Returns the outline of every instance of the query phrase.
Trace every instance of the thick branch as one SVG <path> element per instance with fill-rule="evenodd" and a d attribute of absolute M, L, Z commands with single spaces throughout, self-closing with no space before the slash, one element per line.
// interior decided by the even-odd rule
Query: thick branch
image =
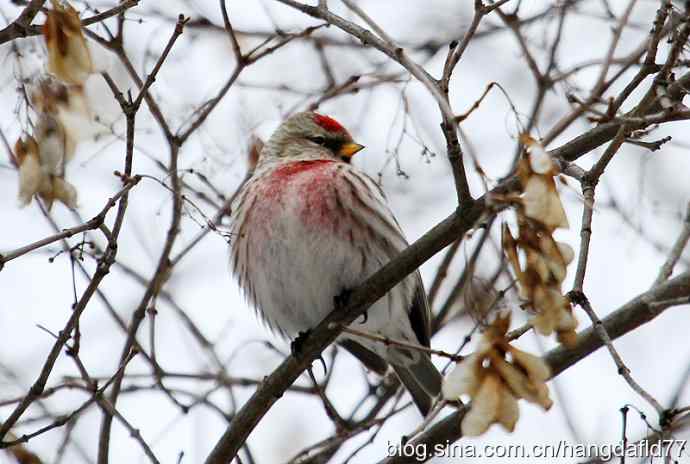
<path fill-rule="evenodd" d="M 632 331 L 661 314 L 670 305 L 651 305 L 656 301 L 663 301 L 679 297 L 686 297 L 690 295 L 690 272 L 686 272 L 636 297 L 600 321 L 612 340 Z M 604 346 L 604 342 L 593 326 L 579 334 L 576 345 L 572 348 L 559 347 L 549 352 L 543 357 L 551 368 L 553 378 L 582 359 Z M 466 410 L 462 409 L 449 415 L 411 442 L 412 446 L 425 446 L 425 450 L 432 451 L 435 444 L 453 443 L 463 436 L 459 427 Z M 400 464 L 420 461 L 408 456 L 392 456 L 380 462 L 383 464 Z"/>
<path fill-rule="evenodd" d="M 26 37 L 29 33 L 29 27 L 31 22 L 43 6 L 46 0 L 31 0 L 16 20 L 0 31 L 0 45 L 20 37 Z"/>
<path fill-rule="evenodd" d="M 303 342 L 298 356 L 291 355 L 264 381 L 234 418 L 206 461 L 206 464 L 218 464 L 230 462 L 256 425 L 283 393 L 340 333 L 339 327 L 346 326 L 364 313 L 369 306 L 382 297 L 401 280 L 411 273 L 432 256 L 471 228 L 483 210 L 483 203 L 477 202 L 470 208 L 455 212 L 427 233 L 352 292 L 344 305 L 331 312 L 327 318 L 319 324 Z"/>

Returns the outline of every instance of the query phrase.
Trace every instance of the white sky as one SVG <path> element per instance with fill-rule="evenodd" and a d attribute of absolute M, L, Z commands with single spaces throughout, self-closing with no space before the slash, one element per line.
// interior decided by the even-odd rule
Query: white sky
<path fill-rule="evenodd" d="M 666 125 L 648 139 L 672 135 L 675 140 L 654 153 L 627 144 L 613 160 L 598 190 L 585 290 L 600 318 L 650 287 L 664 259 L 649 240 L 668 248 L 680 230 L 682 213 L 690 196 L 687 122 Z M 331 100 L 319 109 L 341 121 L 366 148 L 354 162 L 374 177 L 383 169 L 383 186 L 409 240 L 415 240 L 454 209 L 455 196 L 435 104 L 420 84 L 410 83 L 405 92 L 420 140 L 438 155 L 424 159 L 418 142 L 406 136 L 400 148 L 400 165 L 409 178 L 395 176 L 395 163 L 385 164 L 387 150 L 392 148 L 401 131 L 400 83 Z M 253 89 L 249 84 L 315 91 L 325 84 L 313 46 L 297 41 L 250 68 L 180 154 L 180 168 L 198 170 L 229 195 L 243 176 L 248 131 L 255 129 L 266 138 L 288 109 L 306 107 L 304 98 L 294 93 Z M 24 393 L 34 380 L 54 340 L 39 325 L 58 332 L 69 316 L 73 298 L 69 259 L 63 253 L 50 264 L 47 258 L 59 248 L 50 247 L 8 263 L 0 275 L 0 364 L 18 375 L 19 386 L 0 370 L 0 401 Z M 226 242 L 212 234 L 180 263 L 166 288 L 211 341 L 219 338 L 218 351 L 233 375 L 259 378 L 270 373 L 282 358 L 257 341 L 269 340 L 285 351 L 288 346 L 264 330 L 246 306 L 228 272 Z M 484 437 L 467 442 L 542 444 L 576 440 L 564 419 L 563 407 L 568 409 L 580 439 L 585 443 L 618 442 L 621 428 L 619 408 L 629 402 L 653 416 L 651 409 L 624 384 L 607 352 L 601 350 L 559 376 L 551 388 L 556 404 L 547 414 L 521 401 L 521 418 L 512 436 L 494 426 Z M 213 96 L 232 71 L 233 61 L 228 41 L 222 34 L 189 30 L 180 38 L 152 89 L 173 128 L 188 119 L 199 103 Z M 160 391 L 121 395 L 117 408 L 139 429 L 162 463 L 172 463 L 184 451 L 184 463 L 201 463 L 225 426 L 209 408 L 196 407 L 185 418 Z M 687 306 L 674 308 L 615 344 L 636 380 L 664 404 L 673 393 L 690 359 Z M 528 114 L 536 88 L 512 35 L 504 31 L 473 41 L 453 75 L 451 104 L 457 113 L 465 111 L 493 79 L 503 85 L 522 114 Z M 283 397 L 251 435 L 249 443 L 259 463 L 283 462 L 303 448 L 333 433 L 319 400 L 290 394 Z M 464 32 L 471 19 L 471 1 L 396 2 L 368 0 L 360 4 L 393 38 L 412 44 L 435 38 L 445 41 Z M 133 190 L 117 259 L 147 276 L 152 273 L 169 223 L 170 195 L 158 184 L 146 179 Z M 79 191 L 79 212 L 84 220 L 94 216 L 120 187 L 112 171 L 123 167 L 124 144 L 108 133 L 97 140 L 83 139 L 66 175 Z M 516 128 L 504 96 L 494 91 L 462 126 L 491 179 L 502 177 L 514 154 Z M 137 70 L 150 69 L 172 31 L 174 23 L 155 20 L 145 13 L 156 7 L 169 16 L 204 14 L 221 25 L 216 1 L 147 2 L 127 15 L 127 49 Z M 0 253 L 52 234 L 51 228 L 35 204 L 20 210 L 16 204 L 17 176 L 4 153 L 0 156 Z M 92 375 L 112 375 L 125 338 L 97 297 L 93 299 L 81 320 L 83 361 Z M 567 22 L 558 60 L 563 69 L 589 59 L 603 59 L 611 34 L 609 25 L 601 20 L 601 2 L 592 0 Z M 205 355 L 166 303 L 159 300 L 156 324 L 158 359 L 171 372 L 199 372 L 210 366 Z M 315 23 L 269 0 L 228 4 L 235 29 L 272 31 L 271 19 L 287 32 Z M 400 68 L 378 52 L 328 46 L 325 51 L 339 80 L 376 71 L 400 72 Z M 19 69 L 7 43 L 0 48 L 0 128 L 12 143 L 24 127 L 13 112 L 19 101 L 14 78 Z M 148 157 L 167 161 L 164 139 L 145 109 L 138 120 L 134 173 L 165 177 Z M 366 390 L 356 361 L 340 355 L 328 393 L 338 409 L 347 412 Z M 142 296 L 144 289 L 115 267 L 100 287 L 126 321 Z M 420 417 L 411 409 L 385 426 L 374 443 L 352 461 L 367 464 L 383 458 L 387 442 L 413 430 Z M 93 112 L 106 121 L 113 121 L 116 135 L 124 135 L 124 122 L 100 76 L 93 76 L 86 86 Z M 649 29 L 656 1 L 641 1 L 632 14 L 632 28 L 624 33 L 616 57 L 632 51 Z M 110 462 L 148 462 L 136 443 L 115 421 Z M 558 236 L 578 250 L 582 203 L 574 183 L 562 192 L 571 228 Z M 545 133 L 568 109 L 562 85 L 548 94 L 536 134 Z M 73 435 L 93 457 L 101 415 L 94 408 L 79 420 Z M 471 325 L 467 321 L 446 327 L 431 343 L 436 348 L 454 350 Z M 59 429 L 32 440 L 29 447 L 50 462 L 64 433 Z M 70 411 L 88 397 L 83 392 L 67 390 L 44 402 L 54 412 Z M 548 58 L 539 42 L 554 31 L 555 22 L 527 28 L 540 65 Z M 44 52 L 40 39 L 23 40 L 26 70 L 37 69 Z M 48 382 L 57 385 L 63 375 L 78 375 L 71 359 L 61 356 Z M 437 77 L 447 54 L 444 47 L 433 57 L 412 53 Z M 200 228 L 189 215 L 183 219 L 178 251 Z M 61 228 L 78 224 L 74 216 L 61 205 L 54 206 L 53 216 Z M 636 438 L 645 433 L 645 425 L 631 412 L 628 437 Z M 583 71 L 573 81 L 586 94 L 597 74 Z M 436 256 L 421 269 L 428 288 L 441 256 Z M 550 147 L 555 147 L 588 128 L 579 121 Z M 123 89 L 130 85 L 112 56 L 109 69 Z M 613 197 L 642 236 L 605 204 Z M 521 348 L 540 353 L 531 333 L 517 343 Z M 369 435 L 364 434 L 338 454 L 340 462 Z M 201 393 L 212 383 L 171 383 Z M 540 10 L 546 2 L 523 1 L 524 14 Z M 134 360 L 128 373 L 149 373 L 146 363 Z M 602 152 L 597 150 L 577 162 L 586 169 Z M 332 27 L 316 34 L 341 39 L 346 36 Z M 236 388 L 238 403 L 247 400 L 252 388 Z M 495 258 L 480 262 L 480 272 L 493 272 Z M 219 391 L 210 398 L 228 408 L 227 394 Z M 7 17 L 14 18 L 17 8 L 4 3 L 0 9 Z M 139 342 L 148 347 L 147 323 L 139 331 Z M 474 195 L 482 193 L 476 174 L 470 174 Z M 464 256 L 458 258 L 449 280 L 460 273 Z M 71 448 L 64 462 L 82 462 Z M 80 294 L 88 283 L 78 275 L 76 291 Z M 627 2 L 610 1 L 617 15 Z M 17 429 L 22 434 L 36 429 L 32 422 Z M 680 405 L 690 402 L 690 389 L 686 387 Z M 255 46 L 256 40 L 242 39 L 242 47 Z M 0 407 L 0 421 L 12 410 Z M 336 12 L 343 9 L 337 0 L 330 0 Z M 94 261 L 86 258 L 85 265 L 93 273 Z M 576 310 L 583 328 L 587 317 Z M 25 417 L 40 413 L 34 406 Z M 572 268 L 565 289 L 572 283 Z M 0 453 L 0 463 L 10 462 Z"/>

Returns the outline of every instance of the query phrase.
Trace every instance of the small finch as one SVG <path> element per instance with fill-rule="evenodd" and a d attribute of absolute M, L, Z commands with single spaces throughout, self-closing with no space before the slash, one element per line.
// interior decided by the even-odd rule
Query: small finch
<path fill-rule="evenodd" d="M 271 329 L 287 337 L 293 337 L 314 327 L 332 311 L 336 297 L 354 288 L 386 264 L 408 245 L 380 187 L 368 176 L 350 164 L 351 157 L 364 147 L 355 143 L 347 130 L 332 118 L 311 112 L 302 112 L 290 117 L 274 133 L 263 148 L 254 173 L 238 195 L 233 207 L 231 266 L 245 295 Z M 395 340 L 429 346 L 430 340 L 429 309 L 420 274 L 416 272 L 407 277 L 368 309 L 366 317 L 354 321 L 351 327 Z M 337 341 L 373 371 L 383 374 L 389 363 L 408 390 L 421 413 L 426 415 L 440 391 L 442 378 L 425 352 L 382 343 L 354 335 L 342 334 Z"/>

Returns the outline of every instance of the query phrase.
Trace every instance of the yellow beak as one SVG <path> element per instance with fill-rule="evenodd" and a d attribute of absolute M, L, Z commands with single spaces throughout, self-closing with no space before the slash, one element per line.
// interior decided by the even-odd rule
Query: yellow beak
<path fill-rule="evenodd" d="M 344 159 L 348 159 L 361 150 L 366 147 L 362 145 L 356 143 L 350 142 L 351 143 L 346 143 L 342 145 L 338 151 L 337 155 Z"/>

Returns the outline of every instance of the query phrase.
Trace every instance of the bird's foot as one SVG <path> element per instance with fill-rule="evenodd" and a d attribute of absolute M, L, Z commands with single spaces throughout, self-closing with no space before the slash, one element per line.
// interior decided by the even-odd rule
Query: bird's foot
<path fill-rule="evenodd" d="M 351 289 L 343 289 L 339 294 L 334 297 L 334 303 L 335 309 L 339 311 L 343 311 L 346 309 L 351 297 L 352 291 Z M 362 314 L 362 319 L 361 324 L 367 323 L 368 317 L 368 310 Z"/>
<path fill-rule="evenodd" d="M 318 359 L 320 362 L 324 372 L 324 376 L 326 376 L 328 373 L 326 362 L 321 354 L 319 354 Z"/>
<path fill-rule="evenodd" d="M 301 357 L 303 345 L 306 340 L 311 332 L 311 330 L 307 330 L 305 331 L 300 331 L 295 339 L 290 343 L 291 354 L 296 357 Z"/>
<path fill-rule="evenodd" d="M 334 305 L 336 310 L 344 310 L 349 302 L 351 294 L 352 294 L 352 290 L 348 289 L 343 289 L 340 293 L 334 296 Z"/>

